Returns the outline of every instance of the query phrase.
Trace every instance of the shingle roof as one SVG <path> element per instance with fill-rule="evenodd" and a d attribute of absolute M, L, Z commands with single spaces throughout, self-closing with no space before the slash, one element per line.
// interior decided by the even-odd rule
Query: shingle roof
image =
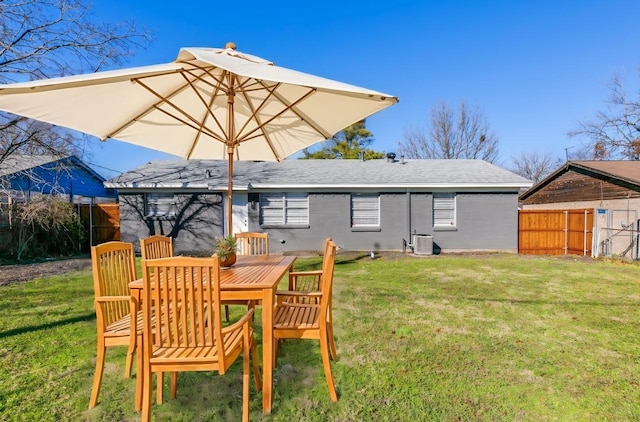
<path fill-rule="evenodd" d="M 75 156 L 70 156 L 51 154 L 19 154 L 15 153 L 8 156 L 0 163 L 0 177 L 22 172 L 51 163 L 53 165 L 46 168 L 53 169 L 57 166 L 52 163 L 57 163 L 63 168 L 72 164 L 81 167 L 99 181 L 105 181 L 104 177 L 97 172 L 83 161 Z"/>
<path fill-rule="evenodd" d="M 532 186 L 530 181 L 518 175 L 482 160 L 409 160 L 390 162 L 384 159 L 363 161 L 357 160 L 285 160 L 281 162 L 258 162 L 240 161 L 234 162 L 234 172 L 233 177 L 234 189 L 240 190 L 251 188 L 349 188 L 360 187 L 364 188 L 381 187 L 390 188 L 413 187 L 452 187 L 519 188 Z M 104 186 L 115 188 L 202 188 L 225 189 L 227 182 L 227 160 L 164 160 L 151 162 L 107 181 Z"/>
<path fill-rule="evenodd" d="M 34 155 L 12 154 L 5 158 L 0 164 L 0 176 L 3 176 L 16 173 L 57 161 L 65 157 L 43 154 L 45 155 Z"/>

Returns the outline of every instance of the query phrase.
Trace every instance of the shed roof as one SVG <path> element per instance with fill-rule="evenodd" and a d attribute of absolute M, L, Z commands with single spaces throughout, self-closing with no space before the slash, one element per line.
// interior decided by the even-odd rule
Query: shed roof
<path fill-rule="evenodd" d="M 524 200 L 542 189 L 561 175 L 571 170 L 589 173 L 607 179 L 614 181 L 625 182 L 640 187 L 640 161 L 618 160 L 581 160 L 577 161 L 569 161 L 525 192 L 520 196 L 520 200 Z"/>
<path fill-rule="evenodd" d="M 507 189 L 517 190 L 531 186 L 531 181 L 483 160 L 415 160 L 391 161 L 383 160 L 285 160 L 281 162 L 262 162 L 238 161 L 234 163 L 233 181 L 235 190 L 285 188 L 450 188 L 456 187 Z M 207 188 L 215 190 L 226 190 L 228 161 L 222 160 L 176 160 L 154 161 L 107 181 L 104 186 L 112 188 Z"/>

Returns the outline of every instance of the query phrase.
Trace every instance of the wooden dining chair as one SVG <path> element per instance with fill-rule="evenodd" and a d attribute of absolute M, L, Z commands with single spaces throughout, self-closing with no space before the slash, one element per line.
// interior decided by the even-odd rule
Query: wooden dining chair
<path fill-rule="evenodd" d="M 142 314 L 135 299 L 131 296 L 128 284 L 137 278 L 133 244 L 119 241 L 112 241 L 91 247 L 92 266 L 94 285 L 97 333 L 97 357 L 89 408 L 93 408 L 97 403 L 103 375 L 106 351 L 107 347 L 118 346 L 128 346 L 125 368 L 125 377 L 130 378 L 133 359 L 137 344 L 141 339 L 143 325 Z M 142 355 L 138 352 L 138 375 L 142 364 Z M 141 386 L 141 377 L 137 375 L 137 385 Z M 141 403 L 137 400 L 136 409 L 140 409 Z"/>
<path fill-rule="evenodd" d="M 154 235 L 140 240 L 141 259 L 155 259 L 175 256 L 171 237 L 160 235 Z"/>
<path fill-rule="evenodd" d="M 242 232 L 240 233 L 235 233 L 235 237 L 237 242 L 238 255 L 269 255 L 269 238 L 267 233 L 253 232 Z"/>
<path fill-rule="evenodd" d="M 243 354 L 243 404 L 242 409 L 243 421 L 248 421 L 249 411 L 249 392 L 250 360 L 252 360 L 257 389 L 261 390 L 262 384 L 259 372 L 257 352 L 252 325 L 253 310 L 249 310 L 236 322 L 226 327 L 222 327 L 220 295 L 220 270 L 218 256 L 206 258 L 176 257 L 142 261 L 144 284 L 142 306 L 144 316 L 143 367 L 143 384 L 137 395 L 142 395 L 142 421 L 149 421 L 151 416 L 151 392 L 152 376 L 153 372 L 218 371 L 222 376 L 239 356 Z M 177 391 L 177 376 L 171 376 L 171 397 L 175 399 Z M 150 306 L 155 303 L 155 314 Z"/>
<path fill-rule="evenodd" d="M 332 304 L 332 288 L 336 249 L 335 242 L 329 241 L 325 251 L 320 279 L 320 290 L 307 292 L 301 291 L 276 291 L 277 302 L 274 314 L 274 367 L 276 363 L 278 348 L 279 339 L 312 339 L 319 340 L 323 365 L 330 396 L 333 402 L 338 400 L 330 365 L 330 354 L 336 359 L 333 335 L 333 323 L 330 311 Z M 302 298 L 318 298 L 318 304 L 311 300 L 303 300 L 293 301 L 285 299 L 293 297 Z"/>
<path fill-rule="evenodd" d="M 269 255 L 269 238 L 267 233 L 253 232 L 242 232 L 240 233 L 235 233 L 234 236 L 236 240 L 238 255 Z M 225 305 L 225 319 L 228 323 L 230 318 L 229 309 L 229 305 L 247 305 L 248 309 L 255 309 L 256 301 L 227 300 L 222 303 Z"/>
<path fill-rule="evenodd" d="M 171 237 L 160 235 L 154 235 L 140 240 L 141 260 L 165 258 L 174 256 L 173 242 Z M 159 405 L 163 402 L 164 384 L 164 374 L 158 372 L 157 377 L 157 390 L 156 401 Z"/>

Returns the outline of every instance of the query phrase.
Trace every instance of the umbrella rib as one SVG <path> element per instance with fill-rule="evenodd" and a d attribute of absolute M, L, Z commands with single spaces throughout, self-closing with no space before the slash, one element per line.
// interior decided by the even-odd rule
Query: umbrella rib
<path fill-rule="evenodd" d="M 283 110 L 261 123 L 260 126 L 243 135 L 242 137 L 238 137 L 238 143 L 246 141 L 255 137 L 256 136 L 250 136 L 257 131 L 262 129 L 263 127 L 284 114 L 285 112 L 290 111 L 304 121 L 314 130 L 320 135 L 325 137 L 325 140 L 333 135 L 325 131 L 313 124 L 313 122 L 307 119 L 300 113 L 294 109 L 294 107 L 311 95 L 317 90 L 314 88 L 309 88 L 309 91 L 292 103 L 290 103 L 276 93 L 275 89 L 271 92 L 270 88 L 265 87 L 265 89 L 269 90 L 280 102 L 286 106 Z"/>
<path fill-rule="evenodd" d="M 333 134 L 326 131 L 320 127 L 314 124 L 312 120 L 295 108 L 301 101 L 317 91 L 317 88 L 309 87 L 310 91 L 302 97 L 293 103 L 292 103 L 286 108 L 291 110 L 295 114 L 303 121 L 326 139 L 327 139 L 333 136 Z M 282 98 L 278 93 L 274 91 L 274 96 L 280 101 L 284 104 L 288 104 L 287 103 L 286 99 Z"/>
<path fill-rule="evenodd" d="M 214 88 L 212 94 L 208 103 L 202 95 L 198 91 L 192 80 L 191 80 L 183 73 L 182 75 L 193 91 L 203 104 L 205 112 L 199 123 L 199 127 L 191 147 L 186 157 L 191 157 L 200 136 L 204 130 L 211 131 L 206 125 L 207 117 L 211 117 L 225 138 L 228 138 L 228 134 L 226 134 L 225 130 L 217 118 L 212 112 L 211 107 L 218 93 L 222 91 L 220 85 L 223 83 L 217 79 L 214 75 L 210 73 L 207 69 L 200 68 L 218 82 L 218 84 L 211 84 L 199 76 L 189 72 L 194 78 Z M 217 136 L 213 137 L 221 142 L 225 141 Z"/>
<path fill-rule="evenodd" d="M 225 139 L 229 137 L 223 126 L 211 110 L 211 106 L 214 100 L 217 96 L 219 92 L 225 92 L 221 87 L 224 86 L 224 80 L 226 72 L 225 70 L 220 79 L 207 68 L 201 67 L 195 67 L 204 72 L 217 82 L 216 84 L 212 84 L 201 76 L 193 73 L 189 70 L 184 70 L 187 72 L 194 78 L 211 87 L 213 90 L 210 103 L 207 104 L 197 91 L 195 87 L 190 80 L 183 75 L 190 85 L 193 90 L 200 98 L 206 110 L 206 114 L 213 118 L 214 121 Z M 215 138 L 224 143 L 224 139 L 217 138 Z M 204 123 L 204 117 L 203 119 L 203 125 Z"/>
<path fill-rule="evenodd" d="M 140 85 L 156 97 L 161 100 L 161 101 L 152 105 L 151 108 L 155 109 L 165 114 L 175 120 L 190 127 L 195 130 L 201 130 L 209 136 L 222 141 L 218 135 L 205 126 L 200 127 L 200 122 L 188 113 L 173 103 L 169 98 L 174 96 L 177 92 L 182 90 L 182 89 L 174 91 L 171 95 L 164 97 L 155 91 L 140 80 L 134 80 Z M 186 120 L 171 112 L 160 107 L 162 103 L 167 104 L 181 114 L 187 119 L 191 121 L 190 123 Z M 116 130 L 115 134 L 150 111 L 148 108 L 145 112 L 141 113 L 125 125 Z"/>

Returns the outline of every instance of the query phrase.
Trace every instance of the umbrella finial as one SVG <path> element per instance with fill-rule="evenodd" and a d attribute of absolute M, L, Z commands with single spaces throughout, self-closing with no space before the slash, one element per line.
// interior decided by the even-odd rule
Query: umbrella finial
<path fill-rule="evenodd" d="M 225 49 L 231 49 L 236 50 L 236 44 L 233 42 L 227 42 L 225 46 Z"/>

